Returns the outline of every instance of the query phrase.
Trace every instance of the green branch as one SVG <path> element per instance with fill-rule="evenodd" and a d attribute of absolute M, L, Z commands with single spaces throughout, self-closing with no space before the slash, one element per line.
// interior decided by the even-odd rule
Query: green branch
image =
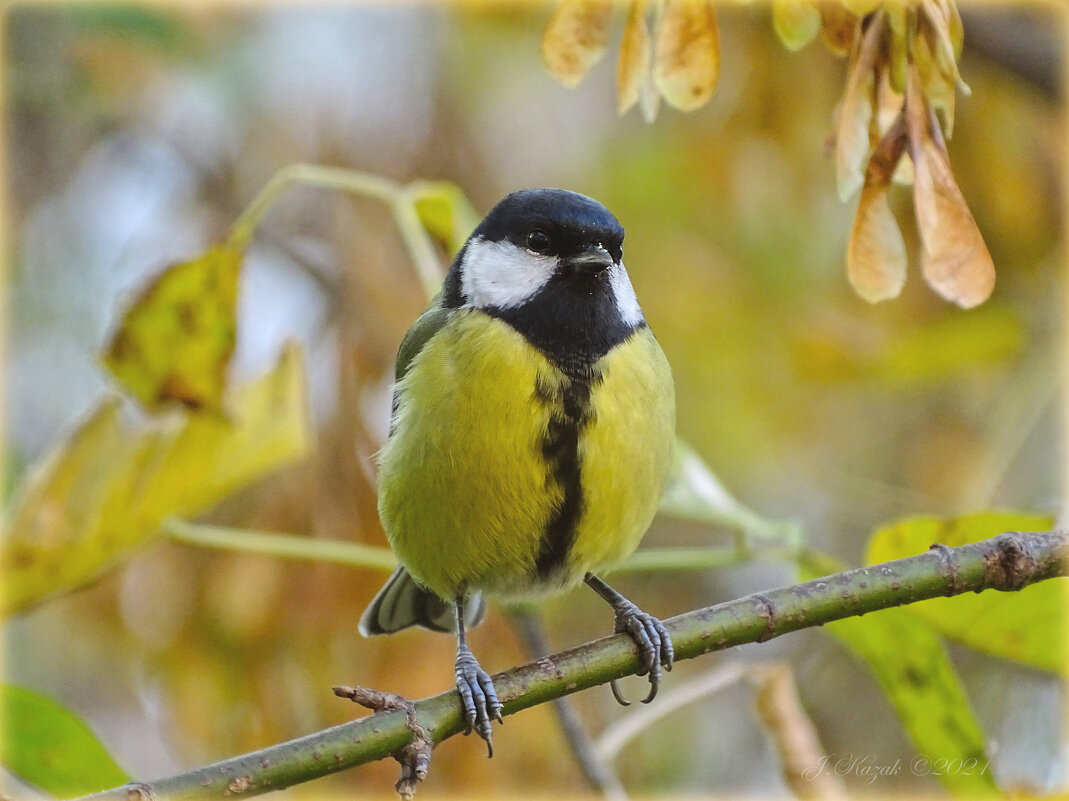
<path fill-rule="evenodd" d="M 664 621 L 672 636 L 677 661 L 746 643 L 763 642 L 783 634 L 845 618 L 933 598 L 987 590 L 1013 591 L 1052 577 L 1066 575 L 1067 531 L 1038 533 L 1008 533 L 973 544 L 955 547 L 935 545 L 925 554 L 839 573 L 794 586 L 748 595 L 740 599 L 694 611 Z M 133 783 L 86 797 L 98 801 L 117 799 L 177 799 L 253 795 L 280 789 L 398 753 L 413 740 L 409 715 L 435 744 L 464 730 L 457 693 L 452 690 L 411 704 L 411 709 L 379 713 L 281 744 L 151 783 Z M 624 635 L 613 635 L 498 674 L 494 679 L 506 715 L 635 673 L 639 665 L 633 642 Z"/>

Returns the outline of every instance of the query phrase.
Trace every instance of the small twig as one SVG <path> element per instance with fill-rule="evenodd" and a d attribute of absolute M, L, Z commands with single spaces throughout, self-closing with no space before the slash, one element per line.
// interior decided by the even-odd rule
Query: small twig
<path fill-rule="evenodd" d="M 799 549 L 789 547 L 752 548 L 722 547 L 669 547 L 665 548 L 642 548 L 634 552 L 622 563 L 613 568 L 613 574 L 636 573 L 676 572 L 682 570 L 707 570 L 751 564 L 758 562 L 773 562 L 790 563 L 798 557 Z"/>
<path fill-rule="evenodd" d="M 573 753 L 591 788 L 600 792 L 610 801 L 626 801 L 627 795 L 619 779 L 606 760 L 600 755 L 568 697 L 559 697 L 552 701 L 560 725 L 571 747 Z M 526 608 L 517 606 L 510 610 L 512 616 L 532 658 L 537 659 L 549 652 L 549 647 L 540 618 Z"/>
<path fill-rule="evenodd" d="M 754 668 L 739 661 L 730 661 L 717 666 L 694 677 L 674 685 L 659 697 L 656 704 L 639 707 L 618 719 L 604 730 L 597 740 L 596 747 L 599 757 L 606 762 L 614 761 L 625 745 L 657 722 L 679 709 L 687 706 L 744 678 L 747 672 Z"/>
<path fill-rule="evenodd" d="M 402 765 L 402 773 L 395 786 L 395 790 L 402 799 L 409 801 L 413 798 L 417 784 L 425 779 L 428 771 L 434 743 L 418 720 L 414 704 L 398 695 L 361 687 L 337 686 L 332 689 L 337 697 L 348 698 L 359 705 L 377 712 L 384 712 L 402 710 L 406 712 L 406 725 L 413 736 L 411 741 L 392 755 Z"/>
<path fill-rule="evenodd" d="M 764 667 L 751 677 L 757 686 L 756 706 L 760 717 L 771 737 L 779 755 L 784 781 L 799 799 L 823 799 L 838 801 L 847 797 L 845 789 L 840 778 L 834 771 L 819 770 L 821 758 L 826 752 L 821 746 L 816 729 L 801 704 L 790 666 L 781 662 Z"/>
<path fill-rule="evenodd" d="M 848 571 L 792 586 L 752 595 L 664 620 L 673 640 L 677 661 L 871 612 L 952 594 L 951 583 L 958 592 L 1011 591 L 1066 573 L 1067 531 L 1036 533 L 1005 533 L 987 540 Z M 415 739 L 406 713 L 395 709 L 154 782 L 129 784 L 86 797 L 101 801 L 126 801 L 129 792 L 149 794 L 156 799 L 200 799 L 269 792 L 395 754 Z M 506 715 L 631 674 L 641 667 L 635 643 L 626 635 L 612 635 L 495 675 L 494 681 Z M 413 710 L 431 743 L 438 743 L 465 730 L 457 691 L 453 689 L 413 703 Z"/>

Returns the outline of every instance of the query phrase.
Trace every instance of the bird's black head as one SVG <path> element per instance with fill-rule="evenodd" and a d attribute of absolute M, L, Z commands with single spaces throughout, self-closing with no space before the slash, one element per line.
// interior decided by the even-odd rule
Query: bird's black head
<path fill-rule="evenodd" d="M 499 202 L 473 232 L 453 264 L 446 279 L 442 302 L 445 307 L 473 306 L 510 324 L 557 364 L 591 363 L 645 323 L 622 262 L 623 226 L 603 205 L 584 195 L 558 189 L 530 189 L 512 193 Z"/>
<path fill-rule="evenodd" d="M 624 229 L 615 217 L 600 203 L 584 195 L 560 189 L 528 189 L 512 193 L 498 203 L 475 230 L 473 236 L 493 242 L 508 241 L 517 246 L 539 254 L 555 256 L 562 261 L 579 256 L 594 246 L 600 245 L 610 256 L 614 264 L 621 260 Z"/>

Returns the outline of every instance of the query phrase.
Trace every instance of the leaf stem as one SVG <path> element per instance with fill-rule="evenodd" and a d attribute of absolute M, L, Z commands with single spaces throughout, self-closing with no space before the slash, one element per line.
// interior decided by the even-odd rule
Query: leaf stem
<path fill-rule="evenodd" d="M 274 174 L 234 222 L 228 238 L 233 247 L 244 248 L 252 238 L 253 233 L 271 206 L 284 191 L 297 184 L 337 190 L 380 201 L 391 209 L 403 240 L 415 267 L 425 293 L 429 299 L 438 291 L 442 278 L 442 270 L 431 241 L 419 217 L 416 207 L 417 193 L 422 190 L 422 184 L 404 185 L 378 175 L 343 168 L 301 163 L 285 166 Z"/>
<path fill-rule="evenodd" d="M 355 567 L 380 569 L 389 573 L 398 565 L 390 548 L 343 541 L 187 522 L 172 517 L 163 523 L 162 533 L 173 540 L 191 545 L 291 559 L 320 561 Z M 613 569 L 612 573 L 667 572 L 731 567 L 756 561 L 792 562 L 800 557 L 800 551 L 789 548 L 750 549 L 687 547 L 640 549 Z"/>
<path fill-rule="evenodd" d="M 757 561 L 773 561 L 792 562 L 799 556 L 796 549 L 781 547 L 764 549 L 760 548 L 667 547 L 640 549 L 634 552 L 624 561 L 612 569 L 613 574 L 641 572 L 645 573 L 702 570 L 736 566 Z"/>
<path fill-rule="evenodd" d="M 392 571 L 398 565 L 390 549 L 351 542 L 300 536 L 185 522 L 171 517 L 162 525 L 162 533 L 173 540 L 192 545 L 289 559 L 322 561 L 335 564 Z"/>

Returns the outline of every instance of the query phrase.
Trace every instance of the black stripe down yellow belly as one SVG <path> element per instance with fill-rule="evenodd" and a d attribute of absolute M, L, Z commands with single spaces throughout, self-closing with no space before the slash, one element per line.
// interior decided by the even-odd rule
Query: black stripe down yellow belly
<path fill-rule="evenodd" d="M 639 542 L 655 511 L 670 461 L 674 430 L 674 401 L 669 367 L 653 336 L 644 327 L 584 371 L 564 374 L 507 324 L 474 310 L 459 312 L 422 348 L 399 385 L 392 435 L 380 455 L 379 513 L 395 553 L 416 580 L 443 598 L 453 598 L 475 589 L 507 597 L 523 597 L 561 589 L 627 556 Z"/>

